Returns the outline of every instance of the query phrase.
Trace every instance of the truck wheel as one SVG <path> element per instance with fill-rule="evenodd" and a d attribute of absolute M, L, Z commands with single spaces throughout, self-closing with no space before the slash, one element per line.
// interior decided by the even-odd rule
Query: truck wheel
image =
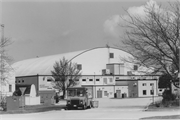
<path fill-rule="evenodd" d="M 86 108 L 91 109 L 91 104 L 88 104 L 90 105 Z"/>
<path fill-rule="evenodd" d="M 83 105 L 82 109 L 84 110 L 88 107 L 85 105 L 87 104 Z"/>

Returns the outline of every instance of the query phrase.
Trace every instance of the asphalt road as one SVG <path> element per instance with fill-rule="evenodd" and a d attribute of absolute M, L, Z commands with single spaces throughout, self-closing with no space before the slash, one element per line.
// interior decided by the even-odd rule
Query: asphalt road
<path fill-rule="evenodd" d="M 133 99 L 97 99 L 99 102 L 99 108 L 95 108 L 84 110 L 67 110 L 53 111 L 36 113 L 24 114 L 8 114 L 0 115 L 0 120 L 102 120 L 112 120 L 114 119 L 119 120 L 123 119 L 130 120 L 135 120 L 144 117 L 157 116 L 172 115 L 176 115 L 180 114 L 180 111 L 155 111 L 157 112 L 144 111 L 147 105 L 152 102 L 152 99 L 150 98 L 135 98 Z M 160 99 L 161 98 L 156 98 L 156 100 Z M 59 103 L 62 104 L 66 104 L 64 103 Z"/>

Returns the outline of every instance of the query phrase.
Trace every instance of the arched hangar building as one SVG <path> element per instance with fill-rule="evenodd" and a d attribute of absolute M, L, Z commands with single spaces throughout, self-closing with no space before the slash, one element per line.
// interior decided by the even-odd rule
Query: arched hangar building
<path fill-rule="evenodd" d="M 51 96 L 54 91 L 52 87 L 48 78 L 51 76 L 51 70 L 53 70 L 53 66 L 56 61 L 58 61 L 64 57 L 74 63 L 74 62 L 78 64 L 78 68 L 82 70 L 82 77 L 78 80 L 81 86 L 92 87 L 93 91 L 93 97 L 96 98 L 114 97 L 115 92 L 117 97 L 121 98 L 124 97 L 148 97 L 153 95 L 157 95 L 157 88 L 158 75 L 143 75 L 142 71 L 146 71 L 149 69 L 146 69 L 125 61 L 125 60 L 132 56 L 128 53 L 122 50 L 116 48 L 104 47 L 100 47 L 91 49 L 68 53 L 49 56 L 41 57 L 20 61 L 13 64 L 13 68 L 15 69 L 16 77 L 16 85 L 31 84 L 35 84 L 37 92 L 37 94 L 41 96 L 41 101 L 45 98 L 51 97 Z"/>

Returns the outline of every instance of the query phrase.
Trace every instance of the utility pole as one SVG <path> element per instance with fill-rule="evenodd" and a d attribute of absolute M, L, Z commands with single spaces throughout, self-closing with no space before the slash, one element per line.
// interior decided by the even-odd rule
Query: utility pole
<path fill-rule="evenodd" d="M 0 99 L 2 99 L 2 94 L 3 90 L 2 86 L 3 87 L 2 83 L 3 83 L 4 69 L 3 57 L 4 53 L 4 24 L 1 24 L 1 42 L 0 47 L 1 45 L 0 52 L 0 56 L 1 56 L 0 60 L 1 64 L 0 62 L 1 66 L 0 65 L 1 69 L 0 67 L 1 75 L 0 82 L 1 92 L 1 98 Z"/>

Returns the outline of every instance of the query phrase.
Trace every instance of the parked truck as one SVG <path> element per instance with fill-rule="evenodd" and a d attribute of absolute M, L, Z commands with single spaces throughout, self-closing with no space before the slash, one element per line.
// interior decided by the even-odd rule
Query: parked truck
<path fill-rule="evenodd" d="M 91 87 L 87 88 L 89 87 L 71 87 L 73 88 L 68 88 L 67 91 L 67 102 L 66 106 L 68 110 L 72 109 L 73 108 L 80 108 L 84 109 L 91 108 L 92 104 L 92 100 L 93 96 L 92 88 Z"/>

